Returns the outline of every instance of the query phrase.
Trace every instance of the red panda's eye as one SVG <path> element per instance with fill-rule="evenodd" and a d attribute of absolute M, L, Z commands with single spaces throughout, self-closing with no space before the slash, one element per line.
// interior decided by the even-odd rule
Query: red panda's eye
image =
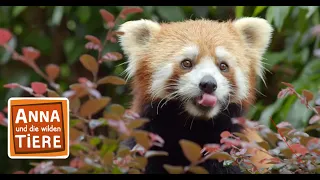
<path fill-rule="evenodd" d="M 219 67 L 221 71 L 225 71 L 224 72 L 228 71 L 228 65 L 224 63 L 221 63 Z"/>
<path fill-rule="evenodd" d="M 193 65 L 191 61 L 192 60 L 186 59 L 182 61 L 181 64 L 182 68 L 187 69 L 193 68 L 192 67 Z"/>

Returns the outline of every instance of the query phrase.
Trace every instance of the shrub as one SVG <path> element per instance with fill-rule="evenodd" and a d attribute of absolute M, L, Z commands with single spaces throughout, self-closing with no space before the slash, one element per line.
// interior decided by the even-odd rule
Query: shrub
<path fill-rule="evenodd" d="M 0 45 L 13 54 L 11 59 L 23 63 L 33 70 L 47 82 L 33 82 L 28 86 L 15 83 L 5 84 L 4 88 L 21 88 L 32 96 L 39 97 L 67 97 L 70 101 L 70 161 L 64 166 L 57 165 L 52 161 L 43 161 L 39 163 L 32 163 L 35 167 L 28 172 L 18 171 L 14 173 L 44 174 L 57 173 L 105 173 L 120 174 L 124 173 L 135 174 L 144 173 L 144 169 L 147 163 L 147 158 L 151 156 L 167 156 L 167 152 L 149 151 L 150 146 L 161 146 L 165 142 L 156 134 L 136 129 L 148 121 L 134 112 L 125 109 L 122 105 L 111 103 L 111 97 L 101 95 L 96 87 L 108 84 L 118 86 L 125 85 L 126 81 L 120 77 L 114 76 L 98 77 L 99 68 L 102 63 L 117 61 L 123 59 L 123 55 L 119 52 L 109 52 L 102 54 L 107 44 L 117 42 L 116 35 L 122 35 L 113 29 L 120 19 L 125 19 L 128 14 L 142 12 L 141 8 L 124 8 L 117 17 L 105 10 L 100 10 L 100 14 L 109 29 L 103 42 L 95 36 L 90 35 L 84 36 L 88 41 L 85 48 L 97 52 L 97 57 L 84 53 L 79 59 L 83 66 L 92 73 L 92 80 L 84 77 L 79 77 L 77 82 L 69 86 L 69 90 L 63 92 L 55 81 L 58 77 L 60 72 L 59 66 L 55 64 L 48 64 L 43 71 L 35 62 L 42 53 L 33 47 L 24 47 L 21 54 L 7 44 L 13 35 L 7 29 L 0 29 Z M 270 117 L 277 131 L 273 131 L 267 127 L 243 118 L 234 119 L 234 123 L 239 123 L 259 133 L 263 140 L 258 142 L 251 142 L 241 133 L 231 133 L 226 131 L 221 134 L 221 144 L 208 144 L 202 147 L 188 140 L 181 140 L 180 144 L 186 157 L 190 161 L 190 165 L 186 167 L 167 165 L 163 166 L 170 173 L 184 173 L 188 171 L 201 174 L 209 172 L 197 165 L 208 159 L 215 159 L 223 162 L 224 166 L 239 165 L 245 173 L 320 173 L 320 139 L 309 135 L 305 132 L 320 129 L 320 107 L 312 107 L 308 104 L 313 98 L 313 94 L 305 89 L 300 95 L 290 83 L 283 83 L 287 87 L 279 92 L 278 98 L 283 98 L 288 95 L 296 95 L 304 105 L 315 114 L 310 120 L 310 125 L 302 131 L 296 130 L 289 122 L 281 122 L 277 126 Z M 272 165 L 267 168 L 257 168 L 250 159 L 258 151 L 266 153 L 269 158 L 262 159 L 260 163 Z M 125 146 L 121 146 L 120 142 L 132 136 L 140 146 L 131 150 Z M 7 126 L 6 107 L 0 114 L 0 125 Z M 107 135 L 102 135 L 96 132 L 97 127 L 109 127 Z M 227 147 L 232 149 L 230 153 L 223 152 Z M 101 117 L 95 118 L 99 112 L 103 112 Z M 201 158 L 202 152 L 206 152 L 205 158 Z"/>

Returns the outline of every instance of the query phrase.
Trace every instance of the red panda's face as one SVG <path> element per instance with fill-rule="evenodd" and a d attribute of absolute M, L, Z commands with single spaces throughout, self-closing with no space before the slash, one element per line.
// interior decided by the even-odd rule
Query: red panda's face
<path fill-rule="evenodd" d="M 120 37 L 120 41 L 125 54 L 129 57 L 127 72 L 129 77 L 133 78 L 133 88 L 137 100 L 146 102 L 135 102 L 139 104 L 148 103 L 157 100 L 161 100 L 158 108 L 160 108 L 168 101 L 173 100 L 180 100 L 182 108 L 193 116 L 200 116 L 212 118 L 224 109 L 231 103 L 237 103 L 241 105 L 251 103 L 254 98 L 255 81 L 257 76 L 263 77 L 261 58 L 269 43 L 272 30 L 271 26 L 263 19 L 255 18 L 245 18 L 232 22 L 220 22 L 201 20 L 180 22 L 167 24 L 160 24 L 147 20 L 131 21 L 123 24 L 119 30 L 125 33 Z"/>

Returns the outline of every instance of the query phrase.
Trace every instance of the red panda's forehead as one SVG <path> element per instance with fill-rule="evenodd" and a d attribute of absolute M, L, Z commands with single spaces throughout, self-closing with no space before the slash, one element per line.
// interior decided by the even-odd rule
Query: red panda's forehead
<path fill-rule="evenodd" d="M 163 24 L 160 32 L 155 39 L 154 48 L 160 48 L 154 51 L 156 52 L 161 51 L 161 53 L 168 55 L 166 56 L 175 55 L 179 52 L 185 47 L 190 45 L 194 45 L 198 48 L 199 52 L 199 57 L 203 56 L 207 56 L 216 57 L 216 47 L 224 47 L 227 51 L 236 56 L 241 56 L 243 51 L 241 41 L 239 36 L 230 22 L 226 22 L 222 23 L 210 21 L 201 20 L 199 21 L 189 21 L 174 23 L 167 24 Z"/>

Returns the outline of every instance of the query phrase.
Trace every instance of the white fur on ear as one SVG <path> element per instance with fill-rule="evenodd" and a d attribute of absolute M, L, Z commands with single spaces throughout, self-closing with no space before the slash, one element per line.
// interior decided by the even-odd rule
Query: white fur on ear
<path fill-rule="evenodd" d="M 270 43 L 272 34 L 273 32 L 273 28 L 269 23 L 267 20 L 261 18 L 251 17 L 244 17 L 246 18 L 241 18 L 233 22 L 235 27 L 239 32 L 242 36 L 244 40 L 248 45 L 249 47 L 254 49 L 258 51 L 260 56 L 264 53 L 268 47 Z"/>
<path fill-rule="evenodd" d="M 121 25 L 118 31 L 125 33 L 123 35 L 119 35 L 119 41 L 124 53 L 128 58 L 128 67 L 126 71 L 128 74 L 128 78 L 135 74 L 137 63 L 140 58 L 141 60 L 141 57 L 140 57 L 143 52 L 147 50 L 148 46 L 148 42 L 153 38 L 155 34 L 159 32 L 161 28 L 159 23 L 150 20 L 146 20 L 142 19 L 143 20 L 128 21 Z"/>

